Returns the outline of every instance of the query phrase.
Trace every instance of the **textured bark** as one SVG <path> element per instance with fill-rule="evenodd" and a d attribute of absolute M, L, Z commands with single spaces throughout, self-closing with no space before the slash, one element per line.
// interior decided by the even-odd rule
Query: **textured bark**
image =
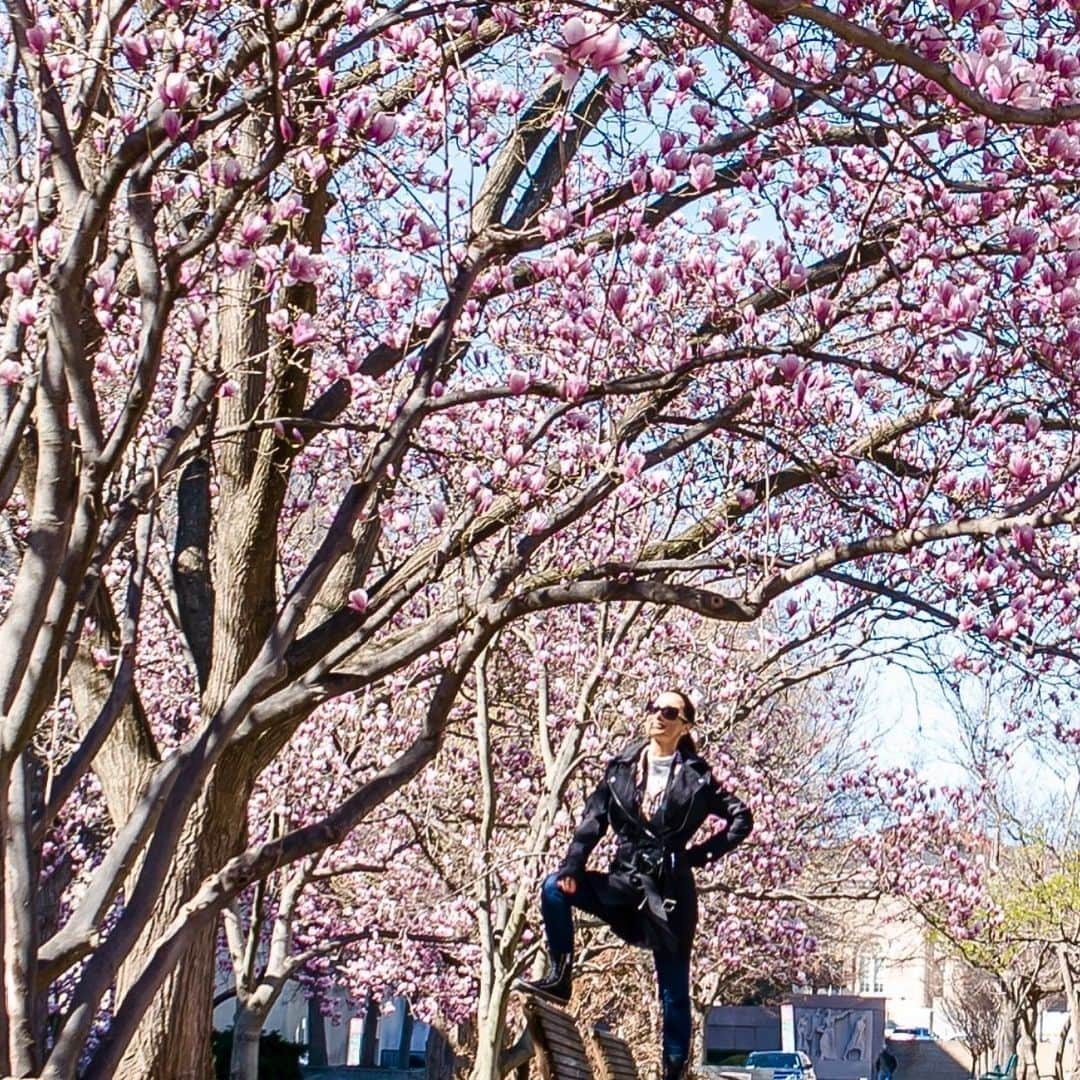
<path fill-rule="evenodd" d="M 9 798 L 4 830 L 4 862 L 9 871 L 4 878 L 4 921 L 5 1010 L 7 1018 L 9 1070 L 14 1077 L 35 1076 L 39 1070 L 37 1028 L 35 1008 L 39 998 L 34 989 L 37 923 L 34 894 L 36 882 L 26 871 L 37 863 L 29 854 L 30 818 L 30 803 L 26 752 L 15 763 L 8 785 Z"/>
<path fill-rule="evenodd" d="M 136 696 L 120 713 L 110 733 L 95 757 L 93 765 L 95 775 L 102 788 L 112 822 L 117 829 L 127 820 L 159 756 L 148 722 L 139 700 Z M 111 601 L 105 590 L 100 590 L 95 601 L 94 615 L 96 628 L 93 634 L 85 633 L 73 659 L 69 672 L 69 682 L 80 732 L 85 735 L 109 694 L 111 675 L 94 661 L 93 649 L 98 648 L 113 656 L 119 645 L 119 632 Z"/>
<path fill-rule="evenodd" d="M 452 1044 L 440 1026 L 436 1024 L 431 1027 L 425 1051 L 425 1080 L 450 1080 L 454 1074 L 455 1062 L 455 1056 Z"/>
<path fill-rule="evenodd" d="M 1054 1061 L 1054 1080 L 1064 1080 L 1066 1074 L 1064 1060 L 1071 1030 L 1071 1020 L 1067 1018 L 1060 1031 L 1056 1041 Z M 1075 1069 L 1070 1068 L 1068 1072 L 1069 1080 L 1076 1080 L 1077 1073 Z M 1077 1057 L 1074 1052 L 1073 1057 Z"/>
<path fill-rule="evenodd" d="M 1037 1057 L 1038 1044 L 1037 1039 L 1037 1002 L 1031 1002 L 1026 1004 L 1020 1018 L 1020 1038 L 1017 1052 L 1019 1058 L 1017 1075 L 1025 1080 L 1039 1080 Z"/>
<path fill-rule="evenodd" d="M 326 1038 L 326 1022 L 321 1010 L 318 994 L 313 994 L 308 1000 L 307 1020 L 308 1038 L 308 1065 L 313 1067 L 328 1066 Z"/>
<path fill-rule="evenodd" d="M 1068 1009 L 1068 1019 L 1062 1031 L 1058 1056 L 1059 1072 L 1066 1073 L 1071 1080 L 1080 1080 L 1080 1047 L 1076 1038 L 1071 1039 L 1070 1063 L 1066 1068 L 1063 1062 L 1068 1032 L 1080 1032 L 1080 988 L 1077 984 L 1076 974 L 1069 947 L 1062 943 L 1057 946 L 1057 958 Z"/>
<path fill-rule="evenodd" d="M 373 997 L 369 994 L 366 1001 L 361 1040 L 360 1063 L 361 1067 L 373 1067 L 376 1063 L 376 1037 L 379 1013 L 378 1006 Z"/>
<path fill-rule="evenodd" d="M 195 664 L 200 686 L 205 687 L 208 678 L 212 651 L 213 617 L 213 588 L 210 573 L 210 472 L 208 460 L 200 456 L 186 466 L 178 483 L 177 502 L 178 515 L 173 566 L 173 579 L 177 597 L 179 618 Z"/>
<path fill-rule="evenodd" d="M 234 1027 L 232 1052 L 230 1070 L 230 1080 L 257 1080 L 259 1062 L 260 1040 L 264 1016 L 262 1012 L 254 1012 L 248 1009 L 238 1009 Z"/>
<path fill-rule="evenodd" d="M 125 1080 L 200 1080 L 212 1076 L 210 1044 L 217 932 L 212 925 L 197 936 L 182 962 L 170 973 L 146 1013 L 117 1074 Z M 118 980 L 118 1002 L 122 1000 L 153 943 L 171 919 L 173 913 L 192 893 L 201 880 L 241 847 L 246 804 L 250 788 L 244 756 L 234 751 L 219 766 L 204 798 L 199 801 L 184 831 L 173 867 L 154 916 Z"/>
<path fill-rule="evenodd" d="M 480 1003 L 478 1014 L 478 1029 L 479 1035 L 472 1075 L 475 1080 L 497 1080 L 505 1074 L 504 1057 L 506 1030 L 506 1001 L 510 986 L 504 981 L 499 981 L 488 993 L 485 1000 Z"/>
<path fill-rule="evenodd" d="M 1019 1037 L 1019 1018 L 1016 1003 L 1007 996 L 1002 1009 L 1001 1020 L 994 1049 L 995 1059 L 998 1063 L 1003 1065 L 1016 1050 Z"/>
<path fill-rule="evenodd" d="M 225 921 L 226 940 L 232 957 L 237 999 L 230 1070 L 231 1080 L 258 1080 L 259 1041 L 263 1025 L 288 980 L 298 968 L 300 960 L 292 951 L 292 924 L 296 904 L 309 880 L 306 865 L 281 884 L 277 912 L 273 919 L 265 963 L 260 967 L 265 909 L 264 904 L 264 880 L 256 889 L 246 937 L 240 933 L 241 916 L 237 909 L 232 909 Z M 310 999 L 308 1014 L 322 1022 L 316 1000 Z M 325 1032 L 322 1032 L 323 1055 L 325 1059 Z M 317 1063 L 309 1053 L 309 1064 Z"/>
<path fill-rule="evenodd" d="M 254 660 L 277 614 L 277 522 L 286 492 L 294 445 L 257 421 L 303 413 L 308 385 L 308 366 L 300 357 L 269 348 L 267 299 L 261 272 L 253 266 L 223 282 L 218 347 L 222 369 L 233 375 L 240 392 L 219 402 L 219 424 L 239 432 L 215 446 L 214 476 L 218 484 L 218 510 L 210 556 L 211 585 L 202 551 L 209 537 L 202 521 L 203 477 L 189 472 L 179 495 L 187 520 L 177 535 L 178 592 L 185 607 L 184 630 L 200 671 L 203 716 L 213 716 Z M 240 744 L 225 754 L 188 824 L 157 912 L 121 975 L 121 990 L 129 987 L 177 908 L 192 896 L 198 885 L 242 849 L 246 838 L 246 804 L 262 759 L 254 745 Z M 184 960 L 160 988 L 123 1060 L 121 1075 L 132 1080 L 180 1080 L 204 1075 L 209 1062 L 216 933 L 212 925 L 199 933 Z M 320 251 L 324 221 L 321 197 L 314 195 L 303 238 L 313 251 Z M 301 284 L 290 291 L 290 304 L 302 309 L 314 309 L 315 289 Z M 251 146 L 258 147 L 258 132 L 254 130 Z"/>
<path fill-rule="evenodd" d="M 5 1005 L 0 1011 L 0 1073 L 6 1076 L 10 1073 L 10 1061 L 8 1051 L 9 1026 L 8 1011 Z M 4 871 L 0 879 L 5 882 L 4 893 L 6 899 L 7 890 L 6 883 L 9 870 L 4 846 L 0 843 L 0 870 Z M 7 942 L 7 934 L 3 919 L 0 917 L 0 955 L 6 955 L 8 947 Z M 2 812 L 2 804 L 0 804 L 0 812 Z"/>

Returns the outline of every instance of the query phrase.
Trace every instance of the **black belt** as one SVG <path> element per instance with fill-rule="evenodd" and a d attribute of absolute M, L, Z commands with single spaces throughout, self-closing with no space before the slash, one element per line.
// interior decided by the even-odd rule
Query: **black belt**
<path fill-rule="evenodd" d="M 667 860 L 661 851 L 639 849 L 633 852 L 629 860 L 619 859 L 614 876 L 620 879 L 632 890 L 641 894 L 641 900 L 638 907 L 647 917 L 655 939 L 652 943 L 654 948 L 675 949 L 678 942 L 667 915 L 676 906 L 676 900 L 663 895 L 660 888 Z"/>

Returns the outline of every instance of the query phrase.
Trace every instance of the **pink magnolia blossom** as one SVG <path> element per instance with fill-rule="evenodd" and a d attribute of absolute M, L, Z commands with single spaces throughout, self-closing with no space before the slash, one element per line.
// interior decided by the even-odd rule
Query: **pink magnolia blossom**
<path fill-rule="evenodd" d="M 585 68 L 606 73 L 617 85 L 627 80 L 626 62 L 630 46 L 621 36 L 618 25 L 614 23 L 602 23 L 590 14 L 585 16 L 572 16 L 562 25 L 562 44 L 545 49 L 544 55 L 562 79 L 564 89 L 571 90 Z"/>
<path fill-rule="evenodd" d="M 26 28 L 25 32 L 27 45 L 31 52 L 39 56 L 43 55 L 50 40 L 50 36 L 46 28 L 38 24 L 32 24 Z"/>
<path fill-rule="evenodd" d="M 397 129 L 397 118 L 391 114 L 379 112 L 373 115 L 368 119 L 366 128 L 368 136 L 377 146 L 388 142 L 394 135 Z"/>
<path fill-rule="evenodd" d="M 146 34 L 140 33 L 124 37 L 121 42 L 122 49 L 128 62 L 135 71 L 139 71 L 147 64 L 151 51 L 151 46 Z"/>
<path fill-rule="evenodd" d="M 675 181 L 675 173 L 669 168 L 662 166 L 656 166 L 651 171 L 649 175 L 650 183 L 654 191 L 661 194 L 665 193 L 671 189 Z"/>
<path fill-rule="evenodd" d="M 0 382 L 9 386 L 18 383 L 24 378 L 25 374 L 21 364 L 13 360 L 8 359 L 0 362 Z"/>
<path fill-rule="evenodd" d="M 712 186 L 715 178 L 715 166 L 711 158 L 705 155 L 695 155 L 692 160 L 689 171 L 689 177 L 691 185 L 696 191 L 701 192 Z"/>
<path fill-rule="evenodd" d="M 786 381 L 792 382 L 802 369 L 802 362 L 798 357 L 792 354 L 786 354 L 778 358 L 777 363 L 777 369 Z"/>
<path fill-rule="evenodd" d="M 585 375 L 578 373 L 567 375 L 563 385 L 563 395 L 568 401 L 577 402 L 583 400 L 589 390 L 589 380 Z"/>
<path fill-rule="evenodd" d="M 1021 451 L 1016 451 L 1010 455 L 1008 463 L 1008 471 L 1014 478 L 1022 482 L 1027 480 L 1033 475 L 1033 466 L 1030 457 Z"/>
<path fill-rule="evenodd" d="M 639 452 L 633 452 L 627 456 L 623 464 L 623 476 L 626 481 L 632 480 L 640 474 L 645 464 L 646 460 L 645 455 Z"/>
<path fill-rule="evenodd" d="M 158 86 L 158 96 L 167 109 L 181 110 L 188 104 L 194 91 L 194 86 L 185 74 L 181 72 L 169 72 Z"/>
<path fill-rule="evenodd" d="M 37 318 L 39 313 L 39 307 L 38 303 L 35 299 L 27 297 L 19 301 L 16 307 L 16 311 L 17 321 L 23 326 L 29 326 L 33 325 Z"/>
<path fill-rule="evenodd" d="M 168 138 L 172 141 L 176 141 L 179 137 L 182 126 L 182 118 L 179 113 L 172 109 L 167 109 L 162 115 L 162 122 L 163 128 Z"/>
<path fill-rule="evenodd" d="M 295 347 L 300 348 L 309 345 L 318 339 L 320 335 L 318 327 L 311 315 L 305 312 L 297 318 L 292 327 L 292 342 Z"/>

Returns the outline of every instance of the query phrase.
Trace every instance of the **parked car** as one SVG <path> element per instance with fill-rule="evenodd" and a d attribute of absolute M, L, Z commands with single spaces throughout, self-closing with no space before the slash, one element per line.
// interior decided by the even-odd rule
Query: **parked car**
<path fill-rule="evenodd" d="M 752 1080 L 817 1080 L 811 1060 L 805 1053 L 780 1051 L 754 1051 L 747 1056 L 745 1067 L 751 1069 Z"/>
<path fill-rule="evenodd" d="M 896 1027 L 891 1030 L 886 1032 L 886 1040 L 895 1041 L 936 1040 L 937 1036 L 929 1029 L 924 1027 Z"/>

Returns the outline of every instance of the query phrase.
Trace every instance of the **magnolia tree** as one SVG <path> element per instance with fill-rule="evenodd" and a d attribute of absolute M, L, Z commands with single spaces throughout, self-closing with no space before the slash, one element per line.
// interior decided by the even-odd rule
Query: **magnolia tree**
<path fill-rule="evenodd" d="M 175 1076 L 206 1061 L 216 916 L 250 884 L 328 849 L 434 758 L 470 672 L 493 638 L 530 612 L 613 601 L 679 605 L 714 619 L 751 622 L 773 605 L 796 627 L 813 618 L 819 587 L 840 606 L 903 605 L 966 635 L 960 666 L 1018 644 L 1034 670 L 1069 663 L 1074 632 L 1075 410 L 1078 122 L 1076 24 L 1055 2 L 820 5 L 753 0 L 725 5 L 524 3 L 366 5 L 328 0 L 279 8 L 180 0 L 158 7 L 13 1 L 0 17 L 4 50 L 0 211 L 5 605 L 1 630 L 4 999 L 0 1067 L 16 1076 Z M 247 842 L 247 800 L 257 778 L 316 707 L 398 677 L 419 690 L 425 708 L 387 726 L 383 755 L 365 759 L 321 819 Z M 71 889 L 37 887 L 60 838 L 93 835 Z M 108 824 L 82 831 L 90 791 Z"/>
<path fill-rule="evenodd" d="M 272 918 L 289 922 L 295 944 L 287 966 L 318 991 L 344 987 L 355 1001 L 406 995 L 414 1012 L 451 1034 L 463 1021 L 469 1032 L 459 1049 L 478 1076 L 496 1076 L 507 1070 L 507 1018 L 511 982 L 535 954 L 535 937 L 529 925 L 550 844 L 567 840 L 569 822 L 560 798 L 580 769 L 583 756 L 596 757 L 604 736 L 597 714 L 612 707 L 617 718 L 635 717 L 662 662 L 663 618 L 639 603 L 616 615 L 605 609 L 570 609 L 555 620 L 533 618 L 494 639 L 461 692 L 472 716 L 451 725 L 436 763 L 412 787 L 358 827 L 332 858 L 320 882 L 310 877 L 301 903 L 274 905 Z M 286 755 L 259 780 L 269 793 L 301 790 L 289 809 L 295 821 L 318 814 L 334 796 L 334 790 L 365 755 L 377 755 L 390 717 L 390 701 L 370 700 L 359 713 L 331 726 L 314 718 L 298 733 Z M 280 769 L 291 760 L 304 772 L 314 756 L 324 780 L 281 783 Z M 339 873 L 333 871 L 348 851 L 385 854 L 381 866 L 357 867 L 346 859 Z M 402 685 L 392 701 L 399 716 L 422 706 L 422 699 Z M 250 928 L 269 923 L 270 909 L 259 912 L 252 896 Z M 312 964 L 311 947 L 317 949 L 326 962 Z"/>
<path fill-rule="evenodd" d="M 405 993 L 424 1017 L 432 1014 L 428 1001 L 437 994 L 446 1020 L 465 1021 L 459 1003 L 470 1000 L 477 958 L 469 910 L 460 898 L 427 877 L 421 839 L 399 813 L 388 806 L 333 849 L 284 868 L 236 898 L 223 913 L 223 959 L 227 958 L 227 988 L 217 995 L 216 1003 L 236 997 L 230 1075 L 238 1080 L 256 1080 L 260 1038 L 265 1019 L 290 979 L 302 983 L 307 993 L 333 1010 L 339 1003 L 341 989 L 349 990 L 357 1001 Z M 260 841 L 318 820 L 332 808 L 363 755 L 380 755 L 379 732 L 386 729 L 386 704 L 368 701 L 364 708 L 335 706 L 333 716 L 319 715 L 301 725 L 287 750 L 262 774 L 249 803 L 249 834 Z M 338 974 L 344 970 L 364 973 L 347 981 Z M 400 686 L 399 709 L 408 697 L 408 687 Z"/>
<path fill-rule="evenodd" d="M 995 1045 L 1000 1007 L 1000 998 L 992 978 L 985 973 L 966 966 L 960 969 L 950 981 L 943 1007 L 944 1017 L 956 1032 L 956 1036 L 972 1056 L 972 1073 L 984 1066 L 987 1070 L 996 1067 L 989 1059 L 990 1052 Z"/>
<path fill-rule="evenodd" d="M 1057 1075 L 1080 1078 L 1080 1058 L 1068 1033 L 1080 1022 L 1080 995 L 1076 978 L 1080 969 L 1080 851 L 1077 828 L 1078 757 L 1069 717 L 1061 707 L 1061 690 L 1055 687 L 1032 687 L 1025 678 L 999 671 L 993 679 L 956 682 L 953 699 L 959 730 L 958 761 L 968 772 L 979 797 L 977 808 L 987 867 L 982 917 L 970 924 L 959 942 L 955 926 L 945 926 L 931 913 L 931 923 L 968 969 L 968 982 L 985 981 L 994 1000 L 992 1050 L 997 1061 L 1017 1052 L 1019 1076 L 1037 1076 L 1038 1012 L 1047 998 L 1062 998 L 1070 1021 L 1058 1038 Z M 979 1039 L 984 1038 L 981 1028 L 970 1024 Z"/>
<path fill-rule="evenodd" d="M 939 808 L 910 773 L 877 767 L 849 733 L 860 702 L 846 670 L 813 692 L 801 685 L 811 672 L 830 679 L 822 643 L 761 632 L 717 635 L 695 618 L 632 606 L 615 619 L 587 608 L 528 620 L 492 642 L 463 693 L 473 711 L 472 724 L 454 723 L 436 760 L 423 777 L 352 834 L 344 848 L 396 853 L 379 867 L 344 864 L 330 890 L 311 879 L 306 903 L 261 908 L 261 886 L 249 906 L 269 923 L 291 925 L 296 948 L 265 985 L 321 955 L 317 971 L 303 974 L 321 990 L 344 986 L 355 1001 L 402 993 L 422 1017 L 449 1032 L 468 1017 L 469 1038 L 458 1047 L 477 1080 L 504 1075 L 530 1052 L 514 1013 L 509 987 L 537 953 L 539 882 L 561 859 L 577 809 L 607 756 L 638 735 L 644 702 L 667 684 L 687 686 L 699 701 L 702 715 L 695 731 L 722 782 L 755 806 L 755 838 L 718 873 L 700 874 L 703 900 L 694 989 L 699 1036 L 711 1005 L 806 979 L 820 965 L 813 911 L 832 902 L 895 895 L 934 899 L 960 927 L 970 922 L 973 874 L 942 859 L 967 835 L 963 812 Z M 608 932 L 592 932 L 583 921 L 575 1003 L 582 1015 L 611 1022 L 634 1043 L 639 1061 L 654 1055 L 655 996 L 641 987 L 648 956 L 616 945 Z M 303 768 L 314 759 L 324 780 L 283 779 L 281 762 L 263 776 L 271 792 L 300 792 L 289 810 L 296 818 L 314 814 L 362 753 L 376 753 L 386 705 L 372 703 L 352 725 L 323 725 L 320 744 L 313 719 L 289 748 Z M 395 707 L 408 709 L 409 695 L 403 688 Z M 439 949 L 424 948 L 440 930 Z M 602 867 L 607 846 L 593 860 Z"/>

